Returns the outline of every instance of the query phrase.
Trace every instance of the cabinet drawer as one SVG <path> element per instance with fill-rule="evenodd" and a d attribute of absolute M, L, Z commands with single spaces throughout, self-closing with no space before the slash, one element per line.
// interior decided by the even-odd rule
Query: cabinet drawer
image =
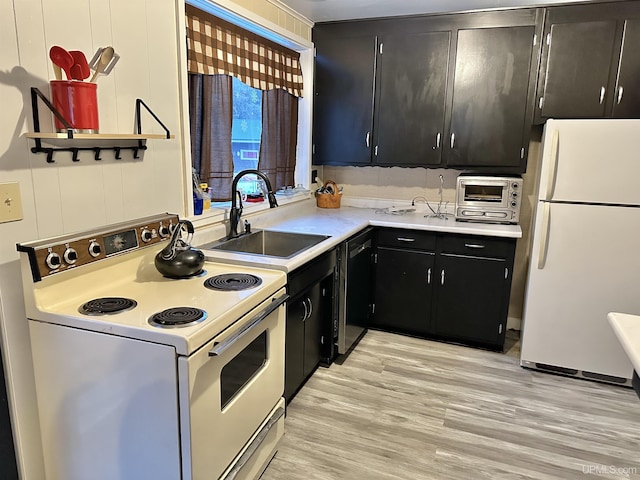
<path fill-rule="evenodd" d="M 436 235 L 432 233 L 428 232 L 414 230 L 400 229 L 385 229 L 378 231 L 378 245 L 382 246 L 423 250 L 435 250 L 436 244 Z"/>
<path fill-rule="evenodd" d="M 295 297 L 310 285 L 314 283 L 322 280 L 333 273 L 336 262 L 336 251 L 333 249 L 315 260 L 313 260 L 290 273 L 288 279 L 288 292 L 292 299 Z"/>
<path fill-rule="evenodd" d="M 441 246 L 440 251 L 443 253 L 451 253 L 483 257 L 506 258 L 512 258 L 514 254 L 515 250 L 516 239 L 508 238 L 501 238 L 481 236 L 451 235 L 447 235 L 441 238 Z"/>

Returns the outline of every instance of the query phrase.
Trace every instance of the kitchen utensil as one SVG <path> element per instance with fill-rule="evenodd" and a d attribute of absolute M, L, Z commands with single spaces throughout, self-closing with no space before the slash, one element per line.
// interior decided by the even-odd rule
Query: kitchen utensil
<path fill-rule="evenodd" d="M 68 81 L 72 79 L 71 69 L 74 64 L 73 58 L 69 52 L 63 48 L 59 46 L 52 46 L 49 53 L 50 58 L 54 65 L 65 71 L 66 76 Z M 55 68 L 54 66 L 54 74 L 58 75 Z"/>
<path fill-rule="evenodd" d="M 187 220 L 180 220 L 176 226 L 168 245 L 155 256 L 155 265 L 159 272 L 165 276 L 171 278 L 187 278 L 199 274 L 202 270 L 205 259 L 204 254 L 199 250 L 191 247 L 190 243 L 194 233 L 194 228 L 192 223 Z M 186 241 L 181 239 L 183 226 L 187 229 L 187 237 Z"/>
<path fill-rule="evenodd" d="M 89 68 L 95 71 L 89 82 L 94 82 L 100 74 L 108 75 L 111 71 L 119 59 L 119 55 L 114 51 L 113 47 L 110 46 L 98 49 L 89 63 Z"/>
<path fill-rule="evenodd" d="M 73 80 L 78 80 L 83 81 L 91 75 L 91 71 L 88 63 L 86 57 L 83 52 L 73 50 L 69 52 L 72 57 L 74 61 L 74 65 L 71 68 L 71 72 Z"/>

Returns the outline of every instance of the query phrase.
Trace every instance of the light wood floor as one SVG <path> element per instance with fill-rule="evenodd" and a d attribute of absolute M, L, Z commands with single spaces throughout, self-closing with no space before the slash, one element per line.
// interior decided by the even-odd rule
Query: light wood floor
<path fill-rule="evenodd" d="M 434 479 L 541 479 L 640 478 L 640 400 L 631 389 L 552 375 L 523 369 L 518 365 L 519 343 L 511 341 L 506 354 L 435 342 L 370 330 L 342 365 L 334 364 L 329 368 L 319 368 L 289 405 L 285 424 L 286 432 L 279 451 L 263 475 L 261 480 L 361 480 L 394 479 L 411 480 Z"/>

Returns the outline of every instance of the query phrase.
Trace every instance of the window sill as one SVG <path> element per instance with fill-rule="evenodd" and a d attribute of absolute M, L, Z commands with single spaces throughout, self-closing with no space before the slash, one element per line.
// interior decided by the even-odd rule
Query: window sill
<path fill-rule="evenodd" d="M 231 202 L 214 202 L 209 210 L 200 215 L 195 215 L 189 218 L 196 228 L 214 225 L 228 220 Z M 290 195 L 276 194 L 276 198 L 279 206 L 281 206 L 307 200 L 313 196 L 313 192 L 308 191 L 296 193 Z M 265 211 L 270 209 L 269 204 L 267 200 L 257 203 L 243 202 L 243 217 Z"/>

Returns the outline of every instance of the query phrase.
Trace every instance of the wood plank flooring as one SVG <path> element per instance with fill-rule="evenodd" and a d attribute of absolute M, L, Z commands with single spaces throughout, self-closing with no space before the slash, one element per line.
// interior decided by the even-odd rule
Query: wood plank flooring
<path fill-rule="evenodd" d="M 262 480 L 310 480 L 535 479 L 640 478 L 640 400 L 631 389 L 553 375 L 524 369 L 519 366 L 519 343 L 512 337 L 504 354 L 370 330 L 343 363 L 318 369 L 289 405 L 285 424 L 286 432 L 278 453 L 262 476 Z"/>

